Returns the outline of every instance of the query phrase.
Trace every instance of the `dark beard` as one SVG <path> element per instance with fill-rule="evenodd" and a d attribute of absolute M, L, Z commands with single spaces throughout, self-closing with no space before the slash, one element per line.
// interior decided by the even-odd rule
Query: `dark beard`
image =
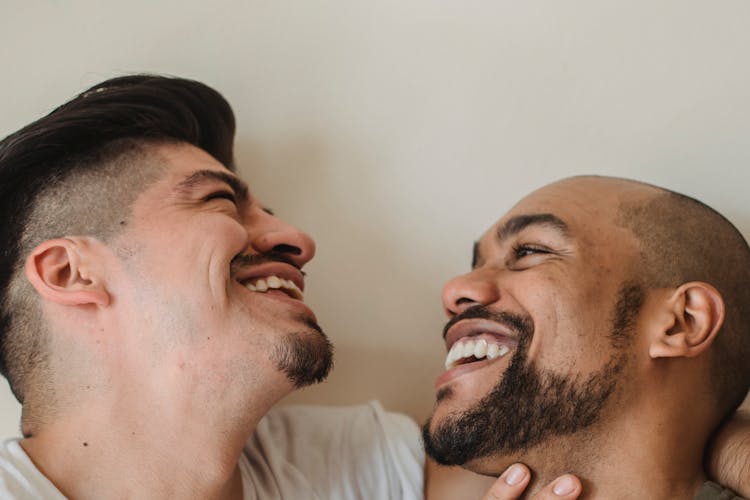
<path fill-rule="evenodd" d="M 318 324 L 306 316 L 299 319 L 308 325 L 312 331 L 287 333 L 283 342 L 276 345 L 271 355 L 271 359 L 277 366 L 294 384 L 298 388 L 321 382 L 326 378 L 333 365 L 333 346 Z"/>
<path fill-rule="evenodd" d="M 537 370 L 527 362 L 529 345 L 533 336 L 533 324 L 530 317 L 515 321 L 515 330 L 519 337 L 519 343 L 510 363 L 501 380 L 490 393 L 472 408 L 461 414 L 448 416 L 434 431 L 430 432 L 431 417 L 423 426 L 423 437 L 427 454 L 440 463 L 446 465 L 462 465 L 474 460 L 494 455 L 517 454 L 540 444 L 551 437 L 572 434 L 590 426 L 598 420 L 605 403 L 617 386 L 619 377 L 628 359 L 623 347 L 629 344 L 637 312 L 642 304 L 644 292 L 639 285 L 625 285 L 619 289 L 610 338 L 617 351 L 602 369 L 586 377 L 560 375 L 547 371 Z M 498 315 L 481 306 L 470 308 L 472 316 L 493 319 Z M 438 401 L 451 396 L 448 389 L 438 394 Z M 525 323 L 531 328 L 517 328 Z"/>

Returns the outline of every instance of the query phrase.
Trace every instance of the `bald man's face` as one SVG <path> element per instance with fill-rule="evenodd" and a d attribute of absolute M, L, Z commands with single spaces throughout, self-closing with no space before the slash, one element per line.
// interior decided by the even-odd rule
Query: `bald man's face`
<path fill-rule="evenodd" d="M 643 299 L 643 290 L 633 281 L 632 264 L 638 247 L 631 232 L 616 225 L 619 201 L 648 194 L 641 185 L 606 179 L 578 178 L 547 186 L 525 198 L 484 234 L 475 248 L 473 270 L 450 281 L 444 288 L 443 301 L 450 320 L 444 333 L 447 350 L 446 370 L 436 381 L 438 404 L 424 431 L 428 450 L 441 462 L 466 465 L 480 472 L 495 473 L 493 457 L 508 456 L 504 465 L 553 436 L 575 433 L 596 422 L 627 366 L 627 353 L 635 334 L 637 312 Z"/>

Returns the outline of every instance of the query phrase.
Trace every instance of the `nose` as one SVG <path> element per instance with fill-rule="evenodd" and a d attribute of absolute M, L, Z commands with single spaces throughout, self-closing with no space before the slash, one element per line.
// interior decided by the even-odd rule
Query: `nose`
<path fill-rule="evenodd" d="M 273 252 L 283 254 L 289 258 L 300 268 L 312 259 L 315 254 L 315 244 L 313 239 L 304 232 L 273 215 L 265 211 L 260 210 L 254 222 L 250 224 L 250 245 L 259 253 L 264 254 Z"/>
<path fill-rule="evenodd" d="M 500 298 L 499 288 L 488 272 L 480 269 L 477 269 L 466 274 L 455 277 L 447 282 L 443 287 L 442 298 L 444 309 L 448 316 L 452 317 L 471 307 L 478 305 L 489 305 L 498 301 Z"/>

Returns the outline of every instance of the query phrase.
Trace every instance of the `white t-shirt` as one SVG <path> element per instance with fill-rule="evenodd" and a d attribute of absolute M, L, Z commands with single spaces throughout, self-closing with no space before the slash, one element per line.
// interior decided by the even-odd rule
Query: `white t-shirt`
<path fill-rule="evenodd" d="M 349 407 L 290 406 L 274 409 L 261 421 L 251 439 L 247 442 L 239 462 L 245 500 L 301 499 L 340 500 L 360 499 L 419 500 L 423 495 L 424 454 L 416 424 L 406 416 L 385 412 L 377 401 L 365 405 Z M 61 500 L 65 498 L 33 464 L 16 439 L 5 441 L 0 448 L 0 498 Z"/>
<path fill-rule="evenodd" d="M 39 499 L 64 500 L 65 498 L 57 488 L 37 469 L 20 445 L 18 439 L 4 441 L 0 447 L 0 499 Z"/>

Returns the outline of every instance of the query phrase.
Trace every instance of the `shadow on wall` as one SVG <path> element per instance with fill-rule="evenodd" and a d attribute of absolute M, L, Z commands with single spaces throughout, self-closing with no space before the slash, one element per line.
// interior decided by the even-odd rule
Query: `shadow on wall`
<path fill-rule="evenodd" d="M 335 369 L 327 382 L 291 395 L 289 402 L 323 404 L 354 404 L 378 398 L 388 409 L 404 412 L 419 420 L 426 418 L 434 401 L 433 381 L 439 372 L 445 353 L 440 333 L 444 321 L 439 301 L 440 277 L 447 274 L 428 265 L 436 256 L 427 257 L 421 267 L 410 265 L 416 250 L 396 232 L 396 218 L 403 217 L 370 176 L 378 167 L 373 160 L 365 160 L 337 145 L 335 153 L 327 150 L 323 142 L 307 138 L 298 138 L 277 144 L 238 144 L 240 171 L 256 194 L 284 219 L 303 228 L 317 240 L 318 252 L 308 271 L 307 302 L 312 306 L 336 348 Z"/>

